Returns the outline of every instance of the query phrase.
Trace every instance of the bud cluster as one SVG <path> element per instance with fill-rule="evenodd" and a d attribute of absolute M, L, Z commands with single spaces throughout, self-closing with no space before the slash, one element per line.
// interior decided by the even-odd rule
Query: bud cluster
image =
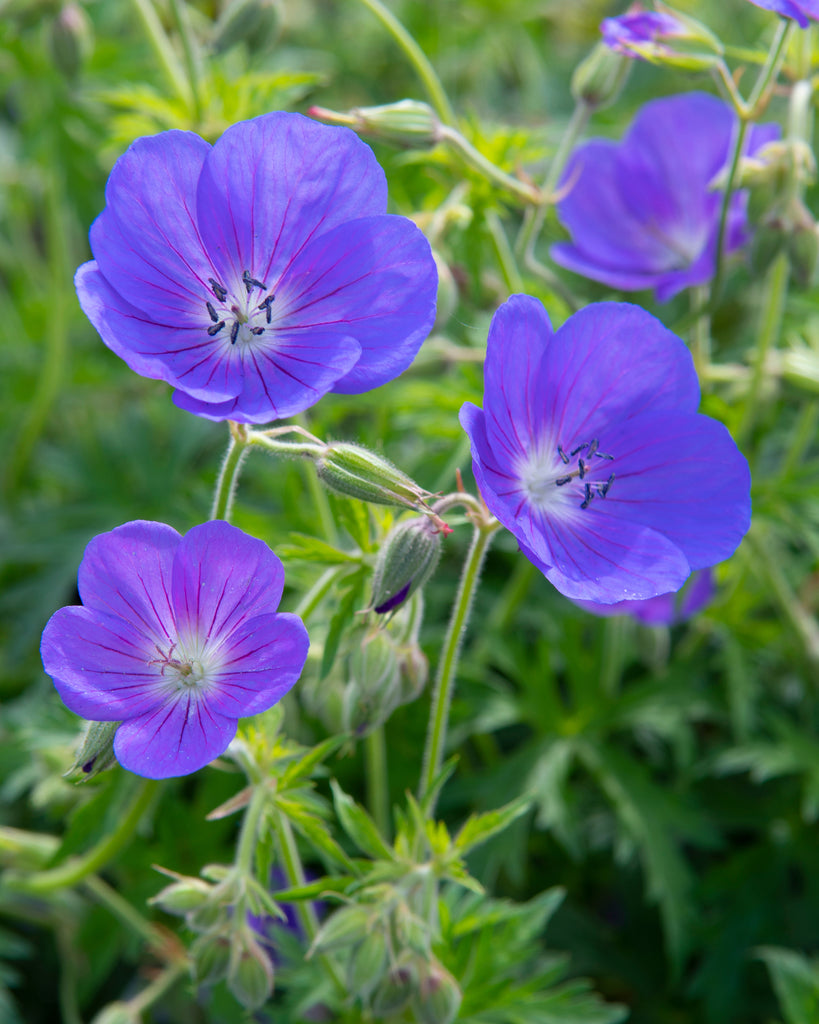
<path fill-rule="evenodd" d="M 410 870 L 402 882 L 369 886 L 362 896 L 362 902 L 349 904 L 336 911 L 318 932 L 310 954 L 332 952 L 346 955 L 346 986 L 351 995 L 365 1007 L 375 1021 L 388 1021 L 407 1010 L 419 1024 L 450 1024 L 457 1016 L 462 997 L 458 983 L 431 952 L 433 940 L 437 934 L 437 884 L 426 871 L 423 878 L 432 885 L 426 899 L 419 901 L 418 871 Z M 430 916 L 424 913 L 432 905 L 436 909 Z"/>

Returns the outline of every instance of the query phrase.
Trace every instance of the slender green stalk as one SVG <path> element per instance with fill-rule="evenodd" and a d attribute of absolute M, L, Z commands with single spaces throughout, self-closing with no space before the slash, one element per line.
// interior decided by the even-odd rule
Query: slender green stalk
<path fill-rule="evenodd" d="M 58 989 L 60 1010 L 63 1024 L 82 1024 L 82 1018 L 79 1011 L 77 965 L 78 948 L 75 929 L 63 920 L 56 922 L 55 935 L 59 952 L 59 984 Z"/>
<path fill-rule="evenodd" d="M 507 190 L 524 202 L 531 204 L 541 204 L 541 195 L 535 187 L 510 175 L 498 167 L 481 153 L 458 131 L 447 126 L 442 126 L 439 132 L 439 138 L 458 154 L 466 163 L 490 181 Z"/>
<path fill-rule="evenodd" d="M 191 28 L 188 10 L 183 0 L 170 0 L 170 9 L 176 25 L 182 45 L 186 76 L 190 89 L 195 126 L 201 125 L 203 117 L 203 107 L 201 93 L 201 69 L 197 43 Z"/>
<path fill-rule="evenodd" d="M 711 322 L 709 314 L 699 312 L 708 306 L 709 290 L 707 286 L 692 287 L 690 295 L 692 314 L 696 314 L 693 323 L 691 348 L 696 369 L 702 386 L 709 380 L 709 371 L 711 360 Z"/>
<path fill-rule="evenodd" d="M 752 531 L 746 536 L 745 543 L 750 547 L 753 557 L 751 563 L 756 573 L 761 576 L 775 598 L 788 621 L 801 640 L 806 657 L 814 664 L 819 664 L 819 625 L 816 620 L 803 606 L 794 592 L 781 569 L 776 550 Z"/>
<path fill-rule="evenodd" d="M 231 438 L 228 450 L 224 458 L 217 483 L 211 515 L 210 519 L 218 519 L 229 521 L 242 464 L 247 454 L 250 443 L 247 432 L 239 424 L 231 424 Z"/>
<path fill-rule="evenodd" d="M 770 267 L 767 276 L 750 385 L 745 400 L 742 418 L 737 431 L 737 442 L 741 445 L 749 440 L 760 405 L 760 393 L 765 375 L 765 364 L 768 353 L 780 336 L 787 293 L 789 274 L 789 261 L 786 253 L 780 253 Z"/>
<path fill-rule="evenodd" d="M 83 888 L 99 903 L 104 906 L 127 927 L 152 947 L 165 949 L 168 945 L 167 941 L 152 923 L 144 917 L 125 899 L 113 888 L 96 875 L 90 875 L 83 882 Z"/>
<path fill-rule="evenodd" d="M 139 16 L 158 61 L 172 89 L 188 108 L 193 108 L 193 97 L 183 68 L 171 42 L 164 30 L 151 0 L 131 0 Z"/>
<path fill-rule="evenodd" d="M 542 202 L 536 209 L 528 210 L 516 244 L 517 251 L 523 254 L 524 265 L 531 270 L 540 267 L 541 271 L 547 269 L 540 264 L 535 255 L 535 248 L 545 220 L 548 204 L 554 202 L 554 194 L 566 163 L 578 139 L 587 125 L 592 108 L 581 99 L 576 105 L 564 131 L 550 165 L 542 186 Z"/>
<path fill-rule="evenodd" d="M 267 808 L 270 795 L 268 788 L 263 784 L 257 783 L 252 785 L 252 795 L 244 815 L 238 843 L 235 863 L 240 874 L 247 876 L 253 876 L 257 843 L 264 815 Z"/>
<path fill-rule="evenodd" d="M 335 521 L 330 507 L 328 493 L 318 477 L 313 465 L 304 465 L 304 471 L 305 478 L 314 505 L 318 514 L 323 534 L 328 543 L 336 545 L 339 539 Z"/>
<path fill-rule="evenodd" d="M 155 1004 L 184 976 L 188 973 L 188 965 L 184 962 L 169 964 L 141 993 L 126 1002 L 129 1008 L 137 1018 Z"/>
<path fill-rule="evenodd" d="M 486 212 L 485 220 L 507 290 L 512 293 L 517 293 L 523 291 L 523 284 L 514 254 L 510 245 L 500 217 L 493 209 Z"/>
<path fill-rule="evenodd" d="M 49 300 L 47 326 L 45 332 L 45 350 L 40 360 L 41 371 L 16 442 L 11 448 L 5 482 L 8 492 L 12 493 L 17 481 L 29 461 L 33 448 L 45 425 L 64 377 L 64 371 L 68 339 L 68 320 L 66 296 L 66 282 L 71 280 L 72 271 L 67 227 L 63 210 L 63 191 L 55 172 L 47 175 L 45 199 L 45 221 L 49 271 Z"/>
<path fill-rule="evenodd" d="M 391 832 L 387 756 L 387 752 L 384 727 L 382 725 L 373 730 L 366 738 L 364 745 L 366 765 L 366 779 L 368 806 L 371 814 L 382 835 L 389 841 Z"/>
<path fill-rule="evenodd" d="M 486 553 L 494 533 L 500 528 L 500 524 L 493 520 L 488 523 L 476 524 L 450 619 L 439 662 L 431 710 L 419 792 L 422 799 L 428 792 L 441 768 L 444 754 L 449 713 L 461 644 Z M 430 816 L 435 808 L 429 807 Z"/>
<path fill-rule="evenodd" d="M 311 588 L 302 598 L 295 610 L 295 614 L 300 618 L 308 619 L 324 597 L 332 590 L 343 570 L 344 566 L 337 566 L 326 570 Z"/>
<path fill-rule="evenodd" d="M 76 885 L 104 867 L 127 845 L 158 790 L 157 780 L 141 779 L 134 798 L 114 830 L 83 856 L 72 858 L 53 869 L 15 880 L 17 887 L 31 893 L 42 894 Z"/>
<path fill-rule="evenodd" d="M 716 267 L 711 289 L 712 298 L 718 296 L 721 290 L 725 258 L 725 240 L 729 210 L 739 165 L 749 124 L 759 113 L 759 109 L 767 99 L 767 92 L 778 71 L 785 54 L 785 48 L 793 23 L 781 18 L 774 40 L 747 103 L 742 102 L 735 90 L 731 95 L 739 120 L 739 127 L 735 137 L 721 203 L 716 245 Z"/>
<path fill-rule="evenodd" d="M 360 0 L 364 5 L 377 17 L 392 36 L 412 65 L 422 83 L 432 105 L 443 124 L 455 125 L 456 121 L 455 113 L 434 68 L 413 37 L 391 12 L 378 0 Z"/>
<path fill-rule="evenodd" d="M 274 815 L 275 829 L 286 874 L 291 886 L 303 886 L 307 880 L 290 823 L 286 816 L 279 812 Z M 295 909 L 302 928 L 310 944 L 314 941 L 320 927 L 314 906 L 311 901 L 302 900 L 295 902 Z M 325 954 L 319 958 L 341 997 L 347 997 L 347 987 L 335 963 L 330 956 Z"/>

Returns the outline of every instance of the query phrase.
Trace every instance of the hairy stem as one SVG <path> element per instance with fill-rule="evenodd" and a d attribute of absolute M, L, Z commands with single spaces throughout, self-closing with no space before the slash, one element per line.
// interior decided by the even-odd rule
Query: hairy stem
<path fill-rule="evenodd" d="M 422 83 L 432 105 L 441 121 L 447 124 L 455 124 L 456 118 L 453 109 L 440 80 L 432 65 L 413 37 L 391 12 L 378 0 L 360 0 L 364 5 L 378 18 L 405 54 Z"/>
<path fill-rule="evenodd" d="M 381 834 L 389 841 L 391 832 L 386 739 L 383 725 L 373 730 L 366 738 L 364 745 L 366 765 L 366 779 L 368 808 Z"/>
<path fill-rule="evenodd" d="M 500 524 L 492 520 L 487 523 L 476 523 L 470 548 L 465 563 L 439 661 L 431 709 L 419 794 L 422 799 L 430 790 L 443 762 L 449 713 L 461 644 L 468 621 L 485 556 L 494 533 L 500 528 Z M 431 816 L 435 808 L 430 807 L 429 812 Z"/>
<path fill-rule="evenodd" d="M 127 845 L 156 794 L 159 783 L 155 780 L 141 779 L 133 799 L 114 830 L 83 856 L 71 858 L 56 868 L 16 880 L 18 887 L 32 893 L 44 894 L 75 885 L 106 866 Z"/>
<path fill-rule="evenodd" d="M 249 449 L 248 433 L 242 425 L 230 423 L 231 437 L 229 447 L 223 461 L 216 487 L 211 515 L 211 519 L 229 520 L 236 491 L 241 467 Z"/>

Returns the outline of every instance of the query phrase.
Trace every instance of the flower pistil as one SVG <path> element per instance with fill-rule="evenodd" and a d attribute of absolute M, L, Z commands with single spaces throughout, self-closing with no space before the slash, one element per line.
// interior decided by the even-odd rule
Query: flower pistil
<path fill-rule="evenodd" d="M 252 276 L 249 270 L 245 269 L 242 274 L 242 281 L 246 289 L 243 310 L 238 300 L 229 304 L 229 291 L 213 277 L 208 282 L 215 297 L 222 308 L 218 309 L 208 298 L 205 304 L 211 324 L 207 329 L 208 336 L 214 337 L 224 329 L 229 321 L 232 321 L 229 332 L 231 345 L 235 345 L 237 341 L 248 342 L 251 338 L 265 333 L 265 326 L 272 323 L 272 304 L 275 300 L 275 295 L 272 291 L 255 307 L 251 308 L 250 297 L 255 288 L 267 292 L 267 285 Z M 257 314 L 264 312 L 265 325 L 252 322 L 260 319 Z M 247 329 L 242 331 L 244 325 Z"/>
<path fill-rule="evenodd" d="M 615 474 L 611 473 L 606 480 L 586 480 L 594 471 L 596 464 L 590 461 L 595 458 L 605 461 L 614 461 L 613 455 L 599 451 L 599 439 L 594 438 L 574 446 L 567 451 L 560 443 L 556 445 L 558 463 L 551 454 L 546 460 L 538 453 L 521 468 L 521 478 L 524 486 L 525 498 L 541 509 L 556 504 L 559 499 L 553 487 L 564 487 L 576 479 L 583 482 L 583 500 L 579 507 L 586 510 L 595 496 L 605 498 L 615 479 Z M 573 469 L 566 471 L 576 457 L 577 461 Z"/>

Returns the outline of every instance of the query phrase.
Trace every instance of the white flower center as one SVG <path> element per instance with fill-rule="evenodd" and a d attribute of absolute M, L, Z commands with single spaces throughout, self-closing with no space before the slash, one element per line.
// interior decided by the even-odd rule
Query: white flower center
<path fill-rule="evenodd" d="M 612 472 L 606 479 L 592 478 L 599 475 L 595 472 L 603 462 L 613 461 L 614 456 L 599 451 L 599 440 L 595 438 L 574 445 L 567 450 L 559 443 L 554 449 L 551 445 L 534 448 L 518 465 L 517 473 L 530 504 L 541 510 L 568 505 L 573 497 L 577 497 L 577 487 L 573 486 L 576 480 L 581 486 L 582 501 L 579 508 L 587 509 L 595 497 L 605 498 L 616 477 Z"/>
<path fill-rule="evenodd" d="M 159 666 L 160 675 L 171 690 L 188 690 L 205 691 L 213 681 L 218 666 L 212 652 L 208 652 L 203 646 L 194 644 L 188 645 L 176 640 L 165 649 L 158 643 L 154 645 L 159 656 L 148 663 Z"/>
<path fill-rule="evenodd" d="M 215 279 L 208 279 L 213 297 L 206 300 L 205 307 L 207 313 L 206 330 L 210 337 L 222 336 L 229 339 L 231 344 L 243 346 L 256 341 L 266 334 L 273 323 L 273 310 L 275 295 L 269 291 L 265 283 L 253 277 L 249 270 L 245 270 L 241 277 L 246 293 L 237 297 Z"/>

